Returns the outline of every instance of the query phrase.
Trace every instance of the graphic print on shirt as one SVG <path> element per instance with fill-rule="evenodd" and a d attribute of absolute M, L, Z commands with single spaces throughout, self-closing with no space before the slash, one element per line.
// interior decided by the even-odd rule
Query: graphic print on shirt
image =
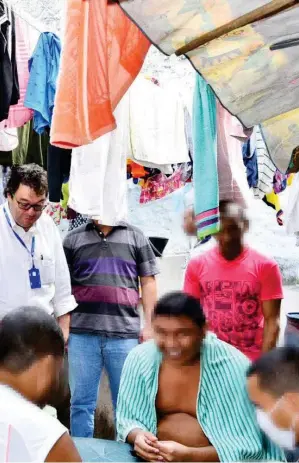
<path fill-rule="evenodd" d="M 214 281 L 207 281 L 200 284 L 201 301 L 206 315 L 208 319 L 210 330 L 216 333 L 220 339 L 236 347 L 242 351 L 259 351 L 262 345 L 263 327 L 263 317 L 260 296 L 261 286 L 258 282 L 234 281 L 216 280 Z"/>

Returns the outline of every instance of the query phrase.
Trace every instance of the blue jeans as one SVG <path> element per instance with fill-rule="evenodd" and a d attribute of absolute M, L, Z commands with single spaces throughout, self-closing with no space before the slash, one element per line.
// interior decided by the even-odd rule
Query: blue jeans
<path fill-rule="evenodd" d="M 128 353 L 138 344 L 138 339 L 112 338 L 99 335 L 87 334 L 70 334 L 68 350 L 69 362 L 69 375 L 71 394 L 71 435 L 74 437 L 85 437 L 92 438 L 94 433 L 94 418 L 97 404 L 100 381 L 103 368 L 106 370 L 109 380 L 114 410 L 116 409 L 117 399 L 122 369 Z"/>

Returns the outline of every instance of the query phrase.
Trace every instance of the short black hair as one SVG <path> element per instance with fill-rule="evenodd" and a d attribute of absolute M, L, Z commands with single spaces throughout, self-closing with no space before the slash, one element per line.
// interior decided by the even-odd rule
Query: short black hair
<path fill-rule="evenodd" d="M 41 309 L 33 307 L 23 307 L 14 310 L 4 317 L 0 324 L 0 368 L 15 374 L 21 373 L 29 368 L 38 360 L 48 355 L 61 358 L 64 354 L 64 340 L 62 332 L 55 318 L 51 316 Z"/>
<path fill-rule="evenodd" d="M 206 323 L 206 318 L 204 312 L 200 303 L 197 299 L 184 293 L 180 291 L 176 291 L 167 294 L 160 298 L 155 307 L 153 317 L 162 316 L 169 316 L 174 317 L 185 316 L 191 319 L 199 328 L 203 328 Z"/>
<path fill-rule="evenodd" d="M 247 375 L 249 377 L 256 375 L 258 377 L 260 386 L 264 390 L 270 392 L 274 397 L 279 397 L 288 392 L 299 392 L 299 348 L 287 346 L 281 347 L 263 355 L 250 366 Z"/>
<path fill-rule="evenodd" d="M 43 168 L 36 164 L 28 164 L 24 165 L 16 165 L 11 168 L 11 172 L 4 193 L 6 199 L 8 195 L 14 196 L 21 184 L 29 187 L 34 190 L 35 193 L 40 196 L 44 194 L 48 195 L 48 186 L 47 173 Z"/>

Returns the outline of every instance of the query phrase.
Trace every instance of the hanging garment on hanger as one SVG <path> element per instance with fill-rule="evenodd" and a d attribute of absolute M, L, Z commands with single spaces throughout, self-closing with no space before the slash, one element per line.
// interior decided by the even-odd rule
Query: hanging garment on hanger
<path fill-rule="evenodd" d="M 132 85 L 129 91 L 130 105 L 130 142 L 133 158 L 136 162 L 145 166 L 145 167 L 162 166 L 174 164 L 186 163 L 190 161 L 189 152 L 185 130 L 185 116 L 183 103 L 178 93 L 170 88 L 162 88 L 156 85 L 142 76 L 139 76 Z"/>
<path fill-rule="evenodd" d="M 41 166 L 46 169 L 47 167 L 47 151 L 49 143 L 49 135 L 46 130 L 42 135 L 38 135 L 33 129 L 33 120 L 32 120 L 22 127 L 17 129 L 18 133 L 19 146 L 13 150 L 13 164 L 19 164 L 19 165 L 31 163 L 35 163 Z"/>
<path fill-rule="evenodd" d="M 241 123 L 234 117 L 217 101 L 217 147 L 218 165 L 219 187 L 219 194 L 220 200 L 230 200 L 241 204 L 246 208 L 250 200 L 250 192 L 247 180 L 246 169 L 243 162 L 242 153 L 242 143 L 248 138 Z"/>
<path fill-rule="evenodd" d="M 49 143 L 47 162 L 47 168 L 49 191 L 49 200 L 56 203 L 60 202 L 62 194 L 62 185 L 66 178 L 70 177 L 71 159 L 72 150 L 68 150 L 53 146 Z"/>
<path fill-rule="evenodd" d="M 249 138 L 242 146 L 243 161 L 246 168 L 247 180 L 249 188 L 253 188 L 257 186 L 258 182 L 258 167 L 256 151 L 252 151 L 251 148 L 251 142 Z"/>
<path fill-rule="evenodd" d="M 30 40 L 29 25 L 16 15 L 15 21 L 16 27 L 16 56 L 18 76 L 19 82 L 20 98 L 17 105 L 10 106 L 8 119 L 0 123 L 0 130 L 6 128 L 16 128 L 21 127 L 25 124 L 32 118 L 33 114 L 32 110 L 24 107 L 24 102 L 26 90 L 28 85 L 29 77 L 28 61 L 30 56 Z"/>
<path fill-rule="evenodd" d="M 273 179 L 276 169 L 276 168 L 270 157 L 269 153 L 264 142 L 261 131 L 259 126 L 255 126 L 251 138 L 251 149 L 256 151 L 258 166 L 258 183 L 254 191 L 254 197 L 257 199 L 263 199 L 264 196 L 272 191 L 273 187 Z"/>
<path fill-rule="evenodd" d="M 69 207 L 78 212 L 100 221 L 103 225 L 115 226 L 120 222 L 126 220 L 128 211 L 127 204 L 127 193 L 126 162 L 129 140 L 128 119 L 129 121 L 129 105 L 128 94 L 126 94 L 118 106 L 114 114 L 117 124 L 117 129 L 99 138 L 91 144 L 76 148 L 72 152 L 71 171 L 69 185 Z"/>
<path fill-rule="evenodd" d="M 99 137 L 115 128 L 114 110 L 124 94 L 130 86 L 140 70 L 150 45 L 149 41 L 137 27 L 125 14 L 116 2 L 110 3 L 105 0 L 90 1 L 74 0 L 67 0 L 66 33 L 62 43 L 64 43 L 53 122 L 51 130 L 51 144 L 65 148 L 69 148 L 88 144 Z"/>
<path fill-rule="evenodd" d="M 0 20 L 1 18 L 0 27 L 0 122 L 8 118 L 10 106 L 18 103 L 20 97 L 16 58 L 16 42 L 15 19 L 13 11 L 7 7 L 6 3 L 0 0 Z"/>
<path fill-rule="evenodd" d="M 219 228 L 219 194 L 217 164 L 217 128 L 216 99 L 211 89 L 200 75 L 196 74 L 193 108 L 194 169 L 193 182 L 194 180 L 195 215 L 198 231 L 198 238 L 202 239 L 217 232 Z"/>
<path fill-rule="evenodd" d="M 41 34 L 32 57 L 29 62 L 30 75 L 24 105 L 28 108 L 34 110 L 34 129 L 38 134 L 42 134 L 46 128 L 51 126 L 56 90 L 56 84 L 60 62 L 61 44 L 60 40 L 54 33 L 46 32 Z"/>

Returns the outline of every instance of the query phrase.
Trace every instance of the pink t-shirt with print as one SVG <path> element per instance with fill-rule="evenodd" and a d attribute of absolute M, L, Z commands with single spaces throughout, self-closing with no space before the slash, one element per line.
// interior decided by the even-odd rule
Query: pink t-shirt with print
<path fill-rule="evenodd" d="M 264 320 L 261 302 L 283 298 L 282 281 L 281 275 L 276 262 L 247 247 L 239 257 L 233 261 L 228 261 L 218 252 L 220 248 L 216 247 L 206 253 L 191 260 L 187 269 L 185 280 L 184 291 L 200 300 L 207 318 L 210 330 L 216 333 L 220 339 L 236 347 L 253 361 L 260 356 L 262 349 Z"/>

